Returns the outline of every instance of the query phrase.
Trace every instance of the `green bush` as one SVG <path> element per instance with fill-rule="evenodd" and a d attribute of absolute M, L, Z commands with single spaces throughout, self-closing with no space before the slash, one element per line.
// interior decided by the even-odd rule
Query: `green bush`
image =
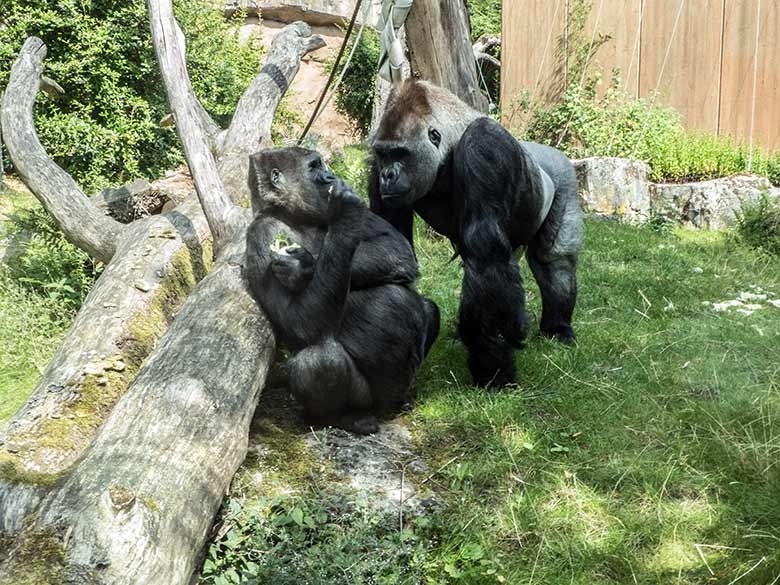
<path fill-rule="evenodd" d="M 780 202 L 765 196 L 756 203 L 744 204 L 741 212 L 737 217 L 737 237 L 746 244 L 754 248 L 766 251 L 771 254 L 780 256 Z"/>
<path fill-rule="evenodd" d="M 385 516 L 373 511 L 364 504 L 356 504 L 353 498 L 337 494 L 319 494 L 311 498 L 288 495 L 258 501 L 243 508 L 238 500 L 230 500 L 222 522 L 231 528 L 210 546 L 200 582 L 204 585 L 236 585 L 240 583 L 272 583 L 276 585 L 343 583 L 416 584 L 424 582 L 425 543 L 409 528 L 399 532 L 397 515 Z"/>
<path fill-rule="evenodd" d="M 18 256 L 9 259 L 7 269 L 10 275 L 18 284 L 56 304 L 74 310 L 78 308 L 102 269 L 102 264 L 93 260 L 84 252 L 66 240 L 64 235 L 49 214 L 40 206 L 18 210 L 9 217 L 8 230 L 8 237 L 23 242 L 21 252 Z"/>
<path fill-rule="evenodd" d="M 358 135 L 365 136 L 370 129 L 376 85 L 376 80 L 380 51 L 379 34 L 374 30 L 366 27 L 343 80 L 337 91 L 335 98 L 335 106 L 338 111 L 352 120 Z M 354 35 L 345 51 L 345 55 L 349 55 L 356 37 Z M 339 74 L 346 61 L 346 56 L 339 70 Z"/>
<path fill-rule="evenodd" d="M 5 0 L 0 28 L 0 91 L 7 84 L 10 67 L 26 37 L 32 35 L 42 38 L 48 48 L 45 73 L 65 89 L 64 95 L 54 98 L 41 93 L 35 108 L 35 120 L 40 139 L 54 160 L 69 171 L 85 189 L 92 190 L 140 177 L 153 178 L 183 160 L 174 128 L 161 128 L 158 121 L 168 113 L 165 93 L 152 47 L 144 0 L 94 0 L 87 2 L 72 0 Z M 210 0 L 176 3 L 176 11 L 188 43 L 187 58 L 194 88 L 208 111 L 221 123 L 229 119 L 242 92 L 257 69 L 261 52 L 253 45 L 239 42 L 237 28 L 224 19 L 223 6 Z"/>
<path fill-rule="evenodd" d="M 746 172 L 750 169 L 749 147 L 730 138 L 703 133 L 693 133 L 686 130 L 676 110 L 658 104 L 651 98 L 632 98 L 619 90 L 620 78 L 615 78 L 611 87 L 599 98 L 597 90 L 599 79 L 591 76 L 583 86 L 573 84 L 565 90 L 560 101 L 552 105 L 531 104 L 520 102 L 520 111 L 525 111 L 528 123 L 521 137 L 559 147 L 572 157 L 609 156 L 642 159 L 651 166 L 653 180 L 661 182 L 699 181 Z M 780 185 L 780 151 L 768 152 L 757 149 L 753 153 L 752 172 L 766 176 L 776 185 Z"/>
<path fill-rule="evenodd" d="M 493 34 L 500 35 L 502 30 L 502 0 L 467 0 L 467 4 L 469 9 L 472 31 L 472 37 L 474 41 L 485 34 Z"/>

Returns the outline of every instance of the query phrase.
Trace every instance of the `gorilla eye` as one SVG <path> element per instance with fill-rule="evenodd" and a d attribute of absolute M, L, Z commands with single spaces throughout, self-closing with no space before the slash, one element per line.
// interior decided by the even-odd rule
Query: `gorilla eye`
<path fill-rule="evenodd" d="M 276 187 L 280 184 L 282 176 L 282 172 L 277 169 L 273 169 L 271 173 L 271 177 L 270 177 L 272 185 Z"/>
<path fill-rule="evenodd" d="M 441 135 L 438 130 L 434 128 L 430 128 L 428 133 L 430 141 L 438 148 L 441 142 Z"/>

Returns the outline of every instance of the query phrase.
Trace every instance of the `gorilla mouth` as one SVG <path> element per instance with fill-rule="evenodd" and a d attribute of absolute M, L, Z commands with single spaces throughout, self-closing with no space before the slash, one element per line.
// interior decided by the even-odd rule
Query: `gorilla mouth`
<path fill-rule="evenodd" d="M 389 207 L 403 207 L 408 201 L 411 189 L 408 189 L 404 191 L 381 192 L 381 201 Z"/>

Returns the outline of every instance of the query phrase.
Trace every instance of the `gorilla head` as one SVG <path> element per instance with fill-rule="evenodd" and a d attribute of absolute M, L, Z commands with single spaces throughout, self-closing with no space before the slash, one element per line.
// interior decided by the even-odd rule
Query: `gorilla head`
<path fill-rule="evenodd" d="M 481 115 L 447 92 L 424 81 L 407 80 L 395 87 L 388 100 L 387 108 L 372 145 L 375 164 L 374 172 L 378 173 L 379 190 L 383 205 L 392 208 L 408 208 L 433 189 L 441 167 L 445 165 L 452 150 L 470 123 Z"/>
<path fill-rule="evenodd" d="M 249 183 L 253 213 L 288 212 L 294 215 L 297 219 L 323 225 L 327 223 L 328 215 L 328 196 L 333 184 L 337 179 L 329 170 L 317 152 L 297 147 L 295 148 L 279 148 L 263 150 L 250 157 L 250 170 Z"/>

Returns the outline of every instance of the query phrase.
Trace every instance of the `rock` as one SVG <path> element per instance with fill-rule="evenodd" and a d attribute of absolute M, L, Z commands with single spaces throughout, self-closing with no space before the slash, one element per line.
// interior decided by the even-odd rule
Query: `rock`
<path fill-rule="evenodd" d="M 399 422 L 385 422 L 380 424 L 379 433 L 367 436 L 358 436 L 339 429 L 324 429 L 310 434 L 307 438 L 308 446 L 323 458 L 333 462 L 341 474 L 345 475 L 354 491 L 367 495 L 371 507 L 384 512 L 395 512 L 401 504 L 412 513 L 420 507 L 420 499 L 413 481 L 406 473 L 426 472 L 427 467 L 414 450 L 409 429 Z"/>
<path fill-rule="evenodd" d="M 736 175 L 729 177 L 694 183 L 672 184 L 656 184 L 651 187 L 651 197 L 654 210 L 660 215 L 692 227 L 714 230 L 732 227 L 735 222 L 736 216 L 745 202 L 755 202 L 765 195 L 780 198 L 780 190 L 773 189 L 767 178 L 750 175 Z"/>
<path fill-rule="evenodd" d="M 629 159 L 596 157 L 573 161 L 577 174 L 579 195 L 585 212 L 614 217 L 629 223 L 640 223 L 649 219 L 651 212 L 649 173 L 651 169 L 646 163 Z"/>
<path fill-rule="evenodd" d="M 229 17 L 239 10 L 244 10 L 249 17 L 261 14 L 264 19 L 287 23 L 302 20 L 310 25 L 316 26 L 335 25 L 344 26 L 349 22 L 355 6 L 354 0 L 227 0 L 225 6 L 225 14 Z M 379 18 L 381 11 L 381 3 L 376 0 L 363 0 L 371 4 L 368 15 L 368 24 L 375 25 Z M 362 22 L 365 4 L 359 12 L 358 22 Z"/>

